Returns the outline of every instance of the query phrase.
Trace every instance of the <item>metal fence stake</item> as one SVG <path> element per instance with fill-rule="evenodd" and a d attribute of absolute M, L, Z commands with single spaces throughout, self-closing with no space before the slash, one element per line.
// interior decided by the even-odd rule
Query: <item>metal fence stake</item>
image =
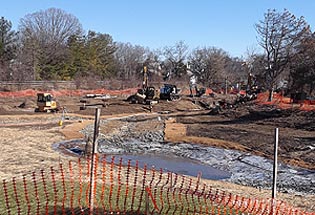
<path fill-rule="evenodd" d="M 277 127 L 275 130 L 275 135 L 274 152 L 274 156 L 273 173 L 273 184 L 272 195 L 272 199 L 276 198 L 276 189 L 277 175 L 277 171 L 278 167 L 277 162 L 278 146 L 279 134 L 279 130 Z"/>
<path fill-rule="evenodd" d="M 274 156 L 273 173 L 273 182 L 272 193 L 271 214 L 274 214 L 275 210 L 274 211 L 274 207 L 276 203 L 276 195 L 277 179 L 278 163 L 277 165 L 278 155 L 278 148 L 279 132 L 279 128 L 275 128 L 275 134 L 274 151 Z"/>

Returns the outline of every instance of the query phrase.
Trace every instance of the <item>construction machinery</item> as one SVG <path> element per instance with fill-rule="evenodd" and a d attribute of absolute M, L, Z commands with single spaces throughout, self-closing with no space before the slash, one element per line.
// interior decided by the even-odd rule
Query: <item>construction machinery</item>
<path fill-rule="evenodd" d="M 193 96 L 200 97 L 204 94 L 206 93 L 206 88 L 202 87 L 198 88 L 197 81 L 197 79 L 195 75 L 191 75 L 190 78 L 189 83 L 190 93 L 190 97 L 195 97 Z M 195 95 L 194 96 L 193 91 L 195 91 Z"/>
<path fill-rule="evenodd" d="M 180 97 L 179 95 L 180 89 L 175 86 L 177 85 L 169 84 L 165 84 L 159 89 L 154 88 L 156 87 L 150 86 L 148 84 L 148 77 L 147 68 L 148 67 L 144 66 L 143 71 L 143 77 L 142 88 L 138 89 L 136 94 L 132 95 L 126 99 L 132 103 L 136 103 L 149 104 L 149 105 L 157 103 L 160 100 L 167 100 L 171 101 L 179 99 Z"/>
<path fill-rule="evenodd" d="M 157 101 L 159 98 L 159 94 L 155 87 L 151 86 L 148 85 L 148 77 L 147 68 L 148 67 L 144 66 L 143 71 L 143 77 L 142 88 L 138 89 L 136 94 L 133 95 L 128 98 L 127 100 L 133 103 L 151 104 L 152 103 L 157 102 Z"/>
<path fill-rule="evenodd" d="M 100 107 L 100 108 L 104 107 L 108 107 L 109 105 L 109 99 L 114 98 L 118 97 L 117 96 L 113 96 L 104 94 L 86 94 L 79 102 L 83 104 L 80 106 L 80 110 L 85 110 L 88 108 L 93 108 Z"/>
<path fill-rule="evenodd" d="M 177 85 L 169 84 L 164 84 L 164 86 L 160 88 L 160 99 L 164 100 L 175 101 L 173 100 L 177 100 L 181 97 L 179 95 L 180 89 L 175 86 Z"/>
<path fill-rule="evenodd" d="M 59 111 L 59 106 L 57 102 L 53 96 L 49 93 L 37 93 L 37 107 L 35 108 L 35 112 L 55 112 Z"/>

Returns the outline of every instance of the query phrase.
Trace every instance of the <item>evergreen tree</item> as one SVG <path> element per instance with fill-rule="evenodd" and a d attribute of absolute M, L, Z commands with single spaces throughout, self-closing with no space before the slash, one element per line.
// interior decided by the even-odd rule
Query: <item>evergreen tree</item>
<path fill-rule="evenodd" d="M 86 42 L 86 46 L 85 51 L 86 49 L 85 57 L 86 55 L 87 70 L 91 72 L 96 75 L 100 76 L 101 78 L 112 77 L 115 73 L 114 68 L 115 62 L 114 58 L 114 54 L 117 48 L 111 36 L 107 34 L 96 33 L 93 31 L 89 31 L 87 37 Z"/>
<path fill-rule="evenodd" d="M 4 18 L 5 17 L 1 17 L 0 20 L 0 69 L 1 73 L 0 75 L 0 79 L 5 80 L 10 79 L 9 64 L 10 66 L 11 60 L 15 59 L 16 55 L 16 43 L 17 39 L 16 32 L 12 30 L 12 23 Z"/>

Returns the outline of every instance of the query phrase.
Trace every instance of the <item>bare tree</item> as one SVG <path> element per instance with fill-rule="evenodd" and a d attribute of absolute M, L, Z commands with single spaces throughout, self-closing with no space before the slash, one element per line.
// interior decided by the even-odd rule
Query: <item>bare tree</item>
<path fill-rule="evenodd" d="M 189 58 L 191 69 L 193 73 L 197 76 L 199 81 L 205 85 L 207 86 L 211 86 L 214 82 L 223 82 L 227 75 L 225 69 L 228 58 L 228 55 L 224 50 L 213 47 L 206 47 L 204 48 L 199 48 L 194 50 Z"/>
<path fill-rule="evenodd" d="M 265 53 L 265 57 L 264 61 L 265 65 L 265 70 L 263 71 L 263 75 L 269 84 L 269 100 L 272 100 L 273 91 L 280 75 L 284 72 L 295 53 L 295 49 L 296 45 L 300 42 L 304 34 L 309 28 L 303 17 L 297 18 L 287 10 L 284 10 L 284 12 L 280 13 L 275 10 L 269 10 L 264 16 L 264 20 L 260 21 L 254 26 L 258 34 L 258 43 L 263 49 Z"/>
<path fill-rule="evenodd" d="M 42 11 L 41 11 L 26 15 L 25 17 L 20 20 L 19 30 L 21 34 L 21 45 L 23 46 L 22 53 L 27 61 L 24 64 L 32 67 L 34 74 L 33 76 L 40 79 L 53 78 L 57 78 L 57 72 L 63 69 L 66 55 L 65 51 L 66 43 L 70 36 L 75 35 L 80 35 L 82 32 L 82 28 L 78 19 L 74 16 L 60 9 L 52 8 Z"/>
<path fill-rule="evenodd" d="M 135 79 L 139 75 L 143 65 L 146 59 L 147 51 L 144 47 L 136 45 L 133 45 L 129 43 L 118 43 L 117 45 L 117 49 L 115 53 L 115 58 L 118 64 L 118 77 L 129 80 L 131 79 Z"/>
<path fill-rule="evenodd" d="M 147 70 L 149 81 L 160 82 L 162 79 L 162 74 L 163 72 L 162 67 L 162 63 L 160 59 L 160 51 L 158 50 L 153 50 L 147 49 L 146 55 L 146 59 L 143 65 L 147 67 Z"/>
<path fill-rule="evenodd" d="M 55 8 L 51 8 L 44 11 L 41 11 L 26 15 L 25 17 L 20 20 L 19 30 L 26 36 L 37 39 L 41 43 L 53 43 L 57 45 L 61 44 L 65 44 L 70 36 L 75 35 L 80 35 L 82 32 L 82 27 L 79 21 L 75 16 L 71 15 L 60 9 Z"/>
<path fill-rule="evenodd" d="M 227 73 L 225 73 L 227 77 L 229 82 L 235 84 L 243 84 L 247 79 L 248 71 L 246 67 L 244 67 L 244 60 L 240 58 L 234 57 L 236 58 L 227 58 L 226 62 L 225 71 Z"/>
<path fill-rule="evenodd" d="M 186 74 L 186 69 L 187 71 L 186 64 L 186 60 L 188 52 L 188 46 L 182 41 L 181 41 L 172 46 L 168 46 L 164 47 L 163 51 L 164 59 L 165 57 L 164 67 L 167 73 L 171 74 L 169 75 L 171 76 L 179 78 Z"/>
<path fill-rule="evenodd" d="M 242 65 L 245 72 L 244 75 L 243 87 L 245 84 L 248 91 L 249 89 L 247 88 L 250 88 L 251 84 L 258 84 L 260 88 L 264 87 L 266 85 L 266 81 L 265 80 L 261 80 L 261 73 L 265 70 L 264 67 L 263 63 L 264 59 L 263 55 L 259 54 L 258 55 L 257 49 L 253 46 L 251 46 L 246 48 L 245 59 Z M 258 81 L 257 80 L 257 79 L 259 79 L 259 83 L 253 83 Z"/>

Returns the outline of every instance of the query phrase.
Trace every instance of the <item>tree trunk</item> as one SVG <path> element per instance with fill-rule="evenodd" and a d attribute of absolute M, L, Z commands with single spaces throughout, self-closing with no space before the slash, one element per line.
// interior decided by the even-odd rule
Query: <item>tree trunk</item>
<path fill-rule="evenodd" d="M 272 87 L 270 90 L 269 88 L 269 92 L 268 101 L 272 101 L 273 99 L 273 91 L 274 91 Z"/>
<path fill-rule="evenodd" d="M 312 95 L 314 88 L 314 83 L 311 83 L 310 86 L 309 95 Z"/>

